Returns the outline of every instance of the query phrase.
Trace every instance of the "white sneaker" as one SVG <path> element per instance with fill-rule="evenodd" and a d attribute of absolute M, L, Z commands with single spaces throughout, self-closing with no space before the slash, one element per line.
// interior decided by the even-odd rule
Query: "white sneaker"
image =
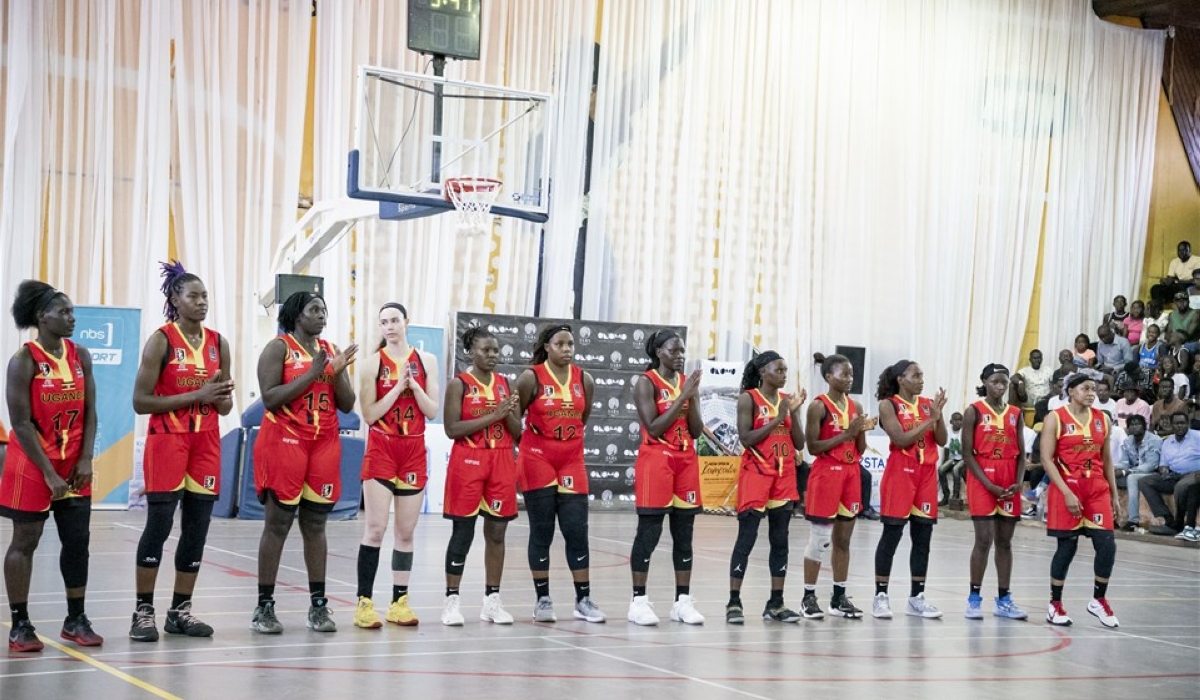
<path fill-rule="evenodd" d="M 509 625 L 513 624 L 514 620 L 513 616 L 503 608 L 502 602 L 499 593 L 493 593 L 484 597 L 483 602 L 483 606 L 480 613 L 480 619 L 486 622 L 503 625 Z"/>
<path fill-rule="evenodd" d="M 936 619 L 942 617 L 942 611 L 926 601 L 924 593 L 921 593 L 916 596 L 908 598 L 907 606 L 905 611 L 907 615 L 920 617 L 928 619 Z"/>
<path fill-rule="evenodd" d="M 1090 601 L 1087 607 L 1088 612 L 1098 618 L 1102 625 L 1106 627 L 1113 628 L 1119 627 L 1119 622 L 1105 598 L 1098 598 Z"/>
<path fill-rule="evenodd" d="M 680 595 L 673 605 L 670 614 L 670 620 L 692 625 L 700 625 L 704 623 L 705 619 L 702 614 L 697 611 L 694 606 L 694 598 L 689 595 Z"/>
<path fill-rule="evenodd" d="M 575 618 L 584 620 L 593 623 L 602 623 L 606 621 L 606 616 L 598 607 L 589 596 L 585 596 L 575 604 L 573 613 Z"/>
<path fill-rule="evenodd" d="M 1062 601 L 1051 601 L 1048 606 L 1047 622 L 1053 625 L 1062 626 L 1071 626 L 1072 620 L 1067 614 L 1061 602 Z"/>
<path fill-rule="evenodd" d="M 463 626 L 465 622 L 464 618 L 460 610 L 460 595 L 451 595 L 446 597 L 441 619 L 442 624 L 446 626 Z"/>
<path fill-rule="evenodd" d="M 891 619 L 893 615 L 890 605 L 889 598 L 887 593 L 877 593 L 873 599 L 872 610 L 872 614 L 875 618 L 886 619 Z"/>
<path fill-rule="evenodd" d="M 1193 527 L 1186 531 L 1188 536 L 1185 539 L 1190 542 L 1200 542 L 1200 528 Z"/>
<path fill-rule="evenodd" d="M 634 596 L 630 602 L 627 619 L 635 624 L 646 626 L 653 626 L 658 624 L 660 620 L 653 608 L 653 604 L 649 601 L 647 596 Z"/>
<path fill-rule="evenodd" d="M 1193 528 L 1189 527 L 1184 527 L 1179 533 L 1174 536 L 1175 539 L 1185 540 L 1189 540 Z"/>
<path fill-rule="evenodd" d="M 555 623 L 557 619 L 554 609 L 552 599 L 548 596 L 540 596 L 536 603 L 533 615 L 534 622 Z"/>

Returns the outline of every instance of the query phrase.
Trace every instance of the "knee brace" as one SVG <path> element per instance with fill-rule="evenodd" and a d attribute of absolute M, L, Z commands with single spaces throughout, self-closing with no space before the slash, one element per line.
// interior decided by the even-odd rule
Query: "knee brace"
<path fill-rule="evenodd" d="M 789 505 L 769 510 L 767 514 L 769 528 L 768 533 L 770 546 L 769 559 L 769 569 L 772 577 L 782 577 L 786 576 L 789 557 L 789 527 L 792 511 L 790 502 Z"/>
<path fill-rule="evenodd" d="M 694 522 L 696 514 L 695 509 L 688 511 L 672 510 L 670 517 L 670 529 L 673 541 L 672 556 L 675 571 L 690 571 L 693 566 L 693 540 Z"/>
<path fill-rule="evenodd" d="M 882 534 L 875 553 L 875 575 L 879 577 L 890 577 L 894 555 L 903 534 L 904 524 L 884 524 Z"/>
<path fill-rule="evenodd" d="M 181 509 L 181 534 L 175 557 L 175 567 L 178 572 L 195 573 L 199 571 L 207 538 L 214 501 L 188 498 L 183 501 Z"/>
<path fill-rule="evenodd" d="M 590 551 L 588 529 L 588 501 L 586 495 L 576 494 L 562 494 L 558 500 L 558 523 L 564 537 L 568 568 L 573 571 L 589 569 L 590 564 Z"/>
<path fill-rule="evenodd" d="M 748 565 L 748 559 L 756 542 L 760 522 L 763 515 L 755 510 L 748 510 L 738 514 L 738 533 L 731 557 L 730 568 L 730 577 L 736 579 L 743 579 Z"/>
<path fill-rule="evenodd" d="M 930 543 L 934 524 L 915 517 L 909 524 L 912 547 L 910 555 L 910 574 L 915 577 L 924 577 L 927 572 L 930 549 Z"/>
<path fill-rule="evenodd" d="M 447 547 L 445 558 L 445 571 L 447 575 L 461 576 L 465 567 L 466 559 L 472 543 L 475 531 L 474 520 L 454 520 L 451 537 Z M 396 555 L 401 553 L 393 551 L 393 568 L 396 563 Z M 408 553 L 409 563 L 411 567 L 411 553 Z"/>
<path fill-rule="evenodd" d="M 665 514 L 655 514 L 651 515 L 639 515 L 637 529 L 631 551 L 630 560 L 630 565 L 633 572 L 643 573 L 648 572 L 651 556 L 661 537 Z"/>
<path fill-rule="evenodd" d="M 146 524 L 138 543 L 136 565 L 140 567 L 157 569 L 161 563 L 164 544 L 170 534 L 173 524 L 176 502 L 172 501 L 148 502 Z"/>
<path fill-rule="evenodd" d="M 526 492 L 524 498 L 530 531 L 527 548 L 528 563 L 531 571 L 544 571 L 549 569 L 549 550 L 553 541 L 556 501 L 555 488 L 549 488 Z"/>
<path fill-rule="evenodd" d="M 804 555 L 806 559 L 819 562 L 823 562 L 826 554 L 830 548 L 831 544 L 833 525 L 831 524 L 812 523 L 810 527 L 810 537 Z"/>
<path fill-rule="evenodd" d="M 1058 539 L 1057 547 L 1051 563 L 1051 579 L 1061 581 L 1066 579 L 1070 565 L 1076 553 L 1078 544 L 1078 536 L 1061 537 Z"/>
<path fill-rule="evenodd" d="M 56 512 L 56 523 L 61 543 L 60 562 L 60 570 L 66 589 L 85 588 L 88 579 L 90 534 L 90 508 L 77 506 L 65 508 Z"/>
<path fill-rule="evenodd" d="M 1114 532 L 1105 530 L 1099 530 L 1090 534 L 1095 552 L 1094 573 L 1097 578 L 1107 579 L 1111 576 L 1115 562 L 1116 548 Z"/>

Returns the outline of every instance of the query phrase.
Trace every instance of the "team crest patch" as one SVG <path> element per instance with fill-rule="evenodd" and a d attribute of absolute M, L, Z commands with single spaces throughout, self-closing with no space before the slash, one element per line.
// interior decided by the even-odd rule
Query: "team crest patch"
<path fill-rule="evenodd" d="M 671 397 L 669 390 L 663 389 L 660 392 L 660 400 L 665 401 L 669 400 Z"/>
<path fill-rule="evenodd" d="M 543 393 L 546 398 L 552 398 L 555 392 L 553 386 L 547 385 L 543 385 Z"/>
<path fill-rule="evenodd" d="M 184 363 L 186 360 L 186 351 L 182 348 L 175 348 L 175 361 L 178 363 Z"/>
<path fill-rule="evenodd" d="M 695 504 L 697 499 L 696 491 L 687 491 L 685 497 L 686 502 L 690 504 Z"/>
<path fill-rule="evenodd" d="M 992 422 L 992 416 L 990 415 L 985 414 L 983 417 L 984 421 L 985 424 L 990 425 Z"/>
<path fill-rule="evenodd" d="M 563 487 L 569 489 L 573 489 L 574 485 L 574 480 L 573 476 L 568 475 L 561 477 L 561 482 Z"/>
<path fill-rule="evenodd" d="M 214 490 L 216 486 L 216 477 L 211 475 L 207 475 L 203 481 L 203 485 L 206 490 Z"/>
<path fill-rule="evenodd" d="M 1093 522 L 1099 525 L 1103 525 L 1104 517 L 1102 513 L 1097 513 L 1092 516 Z"/>
<path fill-rule="evenodd" d="M 583 393 L 582 386 L 579 384 L 573 384 L 573 392 L 576 397 L 582 397 Z"/>
<path fill-rule="evenodd" d="M 47 377 L 51 376 L 52 372 L 51 365 L 46 362 L 38 362 L 39 369 L 42 375 Z"/>
<path fill-rule="evenodd" d="M 1073 435 L 1076 431 L 1076 426 L 1073 424 L 1068 424 L 1064 427 L 1066 427 L 1066 434 Z"/>
<path fill-rule="evenodd" d="M 1009 419 L 1009 424 L 1014 427 L 1017 423 L 1017 419 L 1015 414 L 1010 414 Z"/>
<path fill-rule="evenodd" d="M 479 388 L 472 384 L 469 388 L 469 395 L 474 397 L 479 395 Z"/>
<path fill-rule="evenodd" d="M 1010 499 L 1010 501 L 1005 501 L 1002 505 L 1002 509 L 1007 513 L 1011 514 L 1013 511 L 1013 503 Z"/>
<path fill-rule="evenodd" d="M 415 485 L 417 482 L 417 473 L 409 473 L 405 475 L 405 482 L 410 485 Z"/>
<path fill-rule="evenodd" d="M 766 406 L 759 406 L 759 412 L 760 416 L 766 417 L 770 415 L 770 409 Z"/>
<path fill-rule="evenodd" d="M 216 346 L 210 346 L 208 353 L 210 361 L 214 362 L 218 361 L 218 355 Z"/>
<path fill-rule="evenodd" d="M 850 510 L 852 514 L 857 514 L 861 507 L 861 503 L 853 503 L 849 510 Z"/>
<path fill-rule="evenodd" d="M 380 377 L 382 381 L 389 381 L 391 377 L 391 367 L 384 365 L 380 369 Z"/>
<path fill-rule="evenodd" d="M 321 496 L 327 499 L 331 498 L 333 494 L 333 485 L 328 483 L 322 486 L 321 491 Z"/>
<path fill-rule="evenodd" d="M 492 501 L 491 505 L 493 511 L 498 513 L 502 510 L 503 504 L 502 500 L 497 499 Z"/>
<path fill-rule="evenodd" d="M 931 513 L 931 503 L 925 502 L 921 504 L 920 510 L 924 513 L 927 514 Z"/>

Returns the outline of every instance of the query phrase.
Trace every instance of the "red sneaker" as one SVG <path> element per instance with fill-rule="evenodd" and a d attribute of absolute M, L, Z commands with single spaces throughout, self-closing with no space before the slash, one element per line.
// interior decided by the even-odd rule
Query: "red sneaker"
<path fill-rule="evenodd" d="M 27 620 L 23 620 L 13 627 L 9 635 L 9 650 L 13 652 L 38 652 L 43 650 L 44 646 L 43 642 L 38 638 L 34 626 Z"/>

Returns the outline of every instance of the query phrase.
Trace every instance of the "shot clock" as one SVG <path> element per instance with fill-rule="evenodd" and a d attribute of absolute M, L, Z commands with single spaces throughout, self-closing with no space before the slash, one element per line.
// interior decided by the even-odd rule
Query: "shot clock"
<path fill-rule="evenodd" d="M 480 53 L 481 0 L 408 0 L 408 49 L 421 53 L 465 60 L 479 60 Z"/>

